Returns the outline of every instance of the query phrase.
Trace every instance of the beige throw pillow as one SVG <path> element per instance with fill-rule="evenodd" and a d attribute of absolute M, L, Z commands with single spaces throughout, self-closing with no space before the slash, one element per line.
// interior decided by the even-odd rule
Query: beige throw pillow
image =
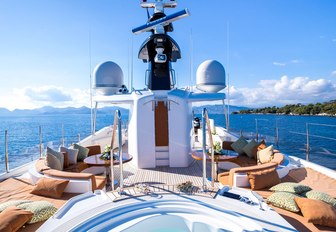
<path fill-rule="evenodd" d="M 264 149 L 257 152 L 257 158 L 258 164 L 262 164 L 267 163 L 271 161 L 273 159 L 274 155 L 273 145 L 271 145 L 269 146 Z"/>

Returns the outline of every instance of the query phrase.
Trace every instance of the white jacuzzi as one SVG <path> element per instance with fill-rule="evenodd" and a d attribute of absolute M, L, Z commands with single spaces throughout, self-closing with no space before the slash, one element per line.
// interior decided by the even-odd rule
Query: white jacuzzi
<path fill-rule="evenodd" d="M 52 231 L 51 228 L 55 231 L 97 231 L 152 232 L 167 232 L 175 231 L 179 232 L 190 231 L 194 232 L 237 231 L 263 231 L 267 230 L 280 231 L 296 231 L 283 218 L 274 211 L 267 207 L 267 210 L 260 210 L 259 205 L 250 205 L 233 199 L 220 196 L 215 199 L 209 197 L 171 194 L 158 195 L 135 197 L 131 197 L 126 200 L 112 202 L 104 192 L 100 192 L 98 196 L 86 194 L 88 198 L 78 199 L 58 211 L 55 216 L 47 221 L 38 231 Z"/>

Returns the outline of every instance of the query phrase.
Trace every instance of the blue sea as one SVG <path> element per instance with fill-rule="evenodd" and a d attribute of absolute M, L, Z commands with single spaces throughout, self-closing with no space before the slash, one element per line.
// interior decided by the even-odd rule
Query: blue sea
<path fill-rule="evenodd" d="M 295 116 L 273 115 L 251 115 L 230 115 L 230 130 L 238 134 L 242 134 L 248 138 L 256 138 L 256 131 L 258 131 L 258 140 L 265 139 L 267 144 L 272 144 L 284 153 L 306 159 L 306 150 L 307 138 L 306 133 L 307 127 L 309 132 L 310 161 L 317 163 L 330 168 L 336 170 L 336 117 L 314 116 Z M 56 148 L 61 145 L 63 133 L 65 146 L 78 141 L 78 136 L 82 139 L 89 135 L 91 130 L 90 115 L 84 114 L 72 115 L 56 115 L 0 117 L 0 173 L 5 172 L 5 130 L 8 130 L 8 140 L 9 168 L 12 169 L 39 157 L 39 128 L 41 125 L 42 131 L 42 138 L 43 148 L 50 146 Z M 105 114 L 97 114 L 97 129 L 113 124 L 113 115 Z M 224 115 L 216 114 L 210 114 L 209 117 L 214 119 L 216 124 L 225 127 L 225 120 Z M 127 115 L 122 117 L 125 124 L 127 121 Z M 276 133 L 278 127 L 278 141 Z"/>

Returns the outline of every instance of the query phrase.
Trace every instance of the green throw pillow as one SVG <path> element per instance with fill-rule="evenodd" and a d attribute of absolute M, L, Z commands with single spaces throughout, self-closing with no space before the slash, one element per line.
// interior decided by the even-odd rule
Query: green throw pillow
<path fill-rule="evenodd" d="M 44 201 L 33 201 L 35 202 L 30 202 L 21 204 L 16 207 L 29 211 L 30 211 L 34 214 L 31 220 L 27 222 L 29 223 L 28 224 L 36 223 L 37 222 L 44 221 L 48 219 L 52 216 L 54 215 L 54 214 L 57 210 L 50 202 Z"/>
<path fill-rule="evenodd" d="M 80 145 L 76 144 L 74 144 L 73 147 L 74 149 L 78 149 L 78 152 L 77 161 L 81 162 L 88 156 L 89 150 L 89 149 Z"/>
<path fill-rule="evenodd" d="M 245 152 L 247 156 L 253 159 L 255 158 L 253 153 L 253 149 L 258 146 L 258 144 L 253 138 L 250 142 L 243 147 L 243 151 Z"/>
<path fill-rule="evenodd" d="M 63 169 L 61 163 L 61 161 L 55 156 L 51 154 L 47 153 L 46 158 L 46 164 L 49 168 L 62 171 Z"/>
<path fill-rule="evenodd" d="M 13 206 L 17 206 L 21 204 L 26 203 L 33 202 L 30 200 L 13 200 L 15 201 L 10 201 L 0 204 L 0 212 L 1 212 L 7 208 L 8 207 Z"/>
<path fill-rule="evenodd" d="M 330 196 L 329 194 L 322 192 L 314 190 L 312 190 L 307 192 L 306 192 L 302 194 L 301 195 L 306 197 L 310 199 L 320 200 L 325 202 L 331 205 L 336 208 L 336 199 Z"/>
<path fill-rule="evenodd" d="M 285 182 L 274 186 L 271 188 L 270 189 L 271 191 L 278 192 L 287 192 L 292 193 L 301 194 L 304 192 L 310 191 L 312 189 L 308 186 L 297 183 L 291 182 Z"/>
<path fill-rule="evenodd" d="M 294 198 L 296 197 L 300 197 L 301 196 L 292 193 L 286 192 L 276 192 L 267 198 L 267 202 L 275 206 L 294 212 L 299 212 L 300 210 L 300 209 L 296 203 Z"/>
<path fill-rule="evenodd" d="M 240 155 L 244 154 L 244 150 L 242 149 L 249 143 L 246 140 L 242 135 L 240 138 L 233 143 L 232 142 L 231 146 L 233 149 L 235 151 Z"/>
<path fill-rule="evenodd" d="M 61 165 L 61 170 L 63 170 L 64 164 L 64 155 L 60 152 L 54 150 L 48 147 L 47 148 L 47 154 L 50 154 L 54 156 L 60 161 Z"/>

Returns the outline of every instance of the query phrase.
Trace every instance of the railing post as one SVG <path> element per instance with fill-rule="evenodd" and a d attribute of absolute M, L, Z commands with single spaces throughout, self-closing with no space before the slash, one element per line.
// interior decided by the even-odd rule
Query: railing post
<path fill-rule="evenodd" d="M 118 133 L 119 151 L 120 175 L 120 180 L 119 195 L 124 194 L 123 185 L 123 160 L 122 143 L 122 123 L 120 110 L 117 110 L 118 120 Z"/>
<path fill-rule="evenodd" d="M 306 123 L 306 160 L 309 161 L 310 150 L 309 139 L 309 130 L 308 126 L 309 128 L 309 123 Z"/>
<path fill-rule="evenodd" d="M 42 158 L 42 128 L 43 127 L 39 126 L 39 144 L 40 158 Z"/>
<path fill-rule="evenodd" d="M 78 142 L 80 142 L 80 133 L 78 133 Z"/>
<path fill-rule="evenodd" d="M 279 148 L 279 132 L 278 129 L 279 129 L 276 125 L 276 147 Z"/>
<path fill-rule="evenodd" d="M 8 132 L 9 131 L 5 130 L 5 160 L 6 168 L 6 172 L 9 173 L 9 164 L 8 149 Z"/>
<path fill-rule="evenodd" d="M 256 125 L 256 140 L 258 143 L 258 121 L 259 120 L 255 119 Z"/>
<path fill-rule="evenodd" d="M 203 183 L 202 190 L 205 191 L 206 191 L 206 154 L 207 156 L 206 151 L 206 119 L 205 121 L 206 108 L 204 108 L 202 112 L 202 143 L 203 159 L 202 158 L 203 164 Z"/>
<path fill-rule="evenodd" d="M 62 145 L 64 148 L 64 125 L 62 122 Z"/>

